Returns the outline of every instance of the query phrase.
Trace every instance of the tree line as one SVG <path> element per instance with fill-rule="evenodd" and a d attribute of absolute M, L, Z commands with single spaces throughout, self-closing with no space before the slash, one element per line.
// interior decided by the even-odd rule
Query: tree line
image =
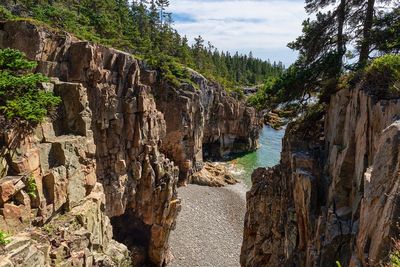
<path fill-rule="evenodd" d="M 282 62 L 271 62 L 262 60 L 253 56 L 251 52 L 247 55 L 220 51 L 200 36 L 195 39 L 191 46 L 186 36 L 182 36 L 173 28 L 173 15 L 166 10 L 170 4 L 168 0 L 135 0 L 131 1 L 125 0 L 5 0 L 1 5 L 19 16 L 28 16 L 58 28 L 65 29 L 83 39 L 98 42 L 128 51 L 144 59 L 150 65 L 159 69 L 166 77 L 175 78 L 187 78 L 181 66 L 187 66 L 200 72 L 207 77 L 218 81 L 227 87 L 233 87 L 241 85 L 256 85 L 264 82 L 267 77 L 280 75 L 284 69 Z"/>

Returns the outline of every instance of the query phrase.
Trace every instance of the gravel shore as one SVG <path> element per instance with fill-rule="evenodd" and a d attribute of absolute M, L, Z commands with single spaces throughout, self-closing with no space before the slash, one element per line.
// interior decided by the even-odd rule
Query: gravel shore
<path fill-rule="evenodd" d="M 178 193 L 182 201 L 182 210 L 179 215 L 177 221 L 176 229 L 171 233 L 170 242 L 171 249 L 175 259 L 168 267 L 233 267 L 240 266 L 239 260 L 241 244 L 242 244 L 243 224 L 246 206 L 245 196 L 247 189 L 241 182 L 239 184 L 216 188 L 195 185 L 191 185 L 179 189 Z"/>

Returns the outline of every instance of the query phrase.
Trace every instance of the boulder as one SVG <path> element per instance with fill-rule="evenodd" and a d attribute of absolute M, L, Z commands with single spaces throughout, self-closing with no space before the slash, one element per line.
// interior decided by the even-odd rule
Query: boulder
<path fill-rule="evenodd" d="M 8 176 L 1 179 L 0 180 L 0 207 L 9 200 L 17 193 L 22 189 L 26 186 L 25 185 L 22 180 L 23 176 Z"/>

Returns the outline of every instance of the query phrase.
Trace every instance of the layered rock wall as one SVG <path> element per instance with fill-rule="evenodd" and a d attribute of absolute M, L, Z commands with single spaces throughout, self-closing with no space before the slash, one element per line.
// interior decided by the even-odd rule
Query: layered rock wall
<path fill-rule="evenodd" d="M 241 259 L 242 266 L 336 266 L 336 260 L 343 266 L 377 266 L 388 261 L 393 239 L 399 239 L 399 169 L 400 103 L 399 99 L 385 100 L 374 99 L 362 88 L 358 87 L 351 90 L 343 89 L 332 97 L 323 122 L 301 122 L 288 127 L 283 143 L 281 163 L 272 169 L 259 169 L 253 173 L 253 186 L 247 197 L 248 202 Z"/>
<path fill-rule="evenodd" d="M 260 128 L 260 120 L 254 108 L 246 106 L 245 102 L 228 95 L 222 87 L 215 83 L 208 80 L 198 73 L 189 70 L 192 80 L 196 85 L 196 87 L 191 84 L 185 84 L 178 88 L 173 87 L 165 83 L 157 83 L 155 78 L 149 79 L 158 108 L 164 113 L 168 131 L 163 139 L 162 151 L 176 162 L 180 169 L 180 178 L 182 182 L 190 181 L 191 174 L 200 170 L 205 159 L 220 159 L 230 154 L 255 150 L 258 145 L 258 139 Z"/>
<path fill-rule="evenodd" d="M 148 261 L 160 267 L 169 259 L 168 241 L 169 233 L 173 227 L 180 205 L 176 191 L 178 168 L 159 151 L 160 140 L 166 134 L 166 126 L 163 114 L 156 109 L 155 102 L 150 93 L 150 87 L 141 83 L 139 63 L 131 55 L 98 45 L 80 41 L 65 33 L 58 32 L 24 21 L 0 22 L 0 48 L 8 47 L 18 49 L 26 53 L 27 57 L 38 62 L 37 71 L 55 79 L 45 87 L 61 97 L 63 101 L 57 113 L 57 120 L 40 124 L 33 132 L 21 135 L 17 132 L 2 130 L 2 147 L 0 187 L 1 203 L 0 228 L 13 234 L 22 230 L 33 223 L 37 225 L 54 225 L 58 216 L 74 214 L 75 209 L 83 209 L 81 213 L 96 212 L 95 222 L 78 221 L 89 233 L 82 237 L 90 240 L 96 236 L 106 239 L 99 247 L 94 242 L 86 259 L 93 259 L 92 255 L 99 253 L 105 257 L 110 242 L 119 248 L 124 246 L 111 240 L 112 233 L 107 215 L 114 225 L 114 239 L 127 245 L 130 251 L 138 251 L 145 255 L 131 257 L 138 262 Z M 105 197 L 97 210 L 86 206 L 95 187 Z M 34 192 L 28 192 L 28 179 L 31 175 L 35 179 L 37 187 Z M 73 255 L 72 251 L 62 256 L 64 261 Z M 57 249 L 53 245 L 50 252 Z M 53 256 L 51 264 L 56 264 Z M 103 230 L 97 230 L 99 224 Z"/>

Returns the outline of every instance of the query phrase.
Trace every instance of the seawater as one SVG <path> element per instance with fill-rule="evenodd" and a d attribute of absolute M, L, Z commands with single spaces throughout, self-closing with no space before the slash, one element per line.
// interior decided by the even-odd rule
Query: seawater
<path fill-rule="evenodd" d="M 238 179 L 242 180 L 246 185 L 251 186 L 251 175 L 254 170 L 260 167 L 271 167 L 279 163 L 282 146 L 282 141 L 285 132 L 285 128 L 279 130 L 275 130 L 268 126 L 264 126 L 261 132 L 259 140 L 260 146 L 256 151 L 246 154 L 240 155 L 234 159 L 227 162 L 227 166 L 232 174 Z"/>

